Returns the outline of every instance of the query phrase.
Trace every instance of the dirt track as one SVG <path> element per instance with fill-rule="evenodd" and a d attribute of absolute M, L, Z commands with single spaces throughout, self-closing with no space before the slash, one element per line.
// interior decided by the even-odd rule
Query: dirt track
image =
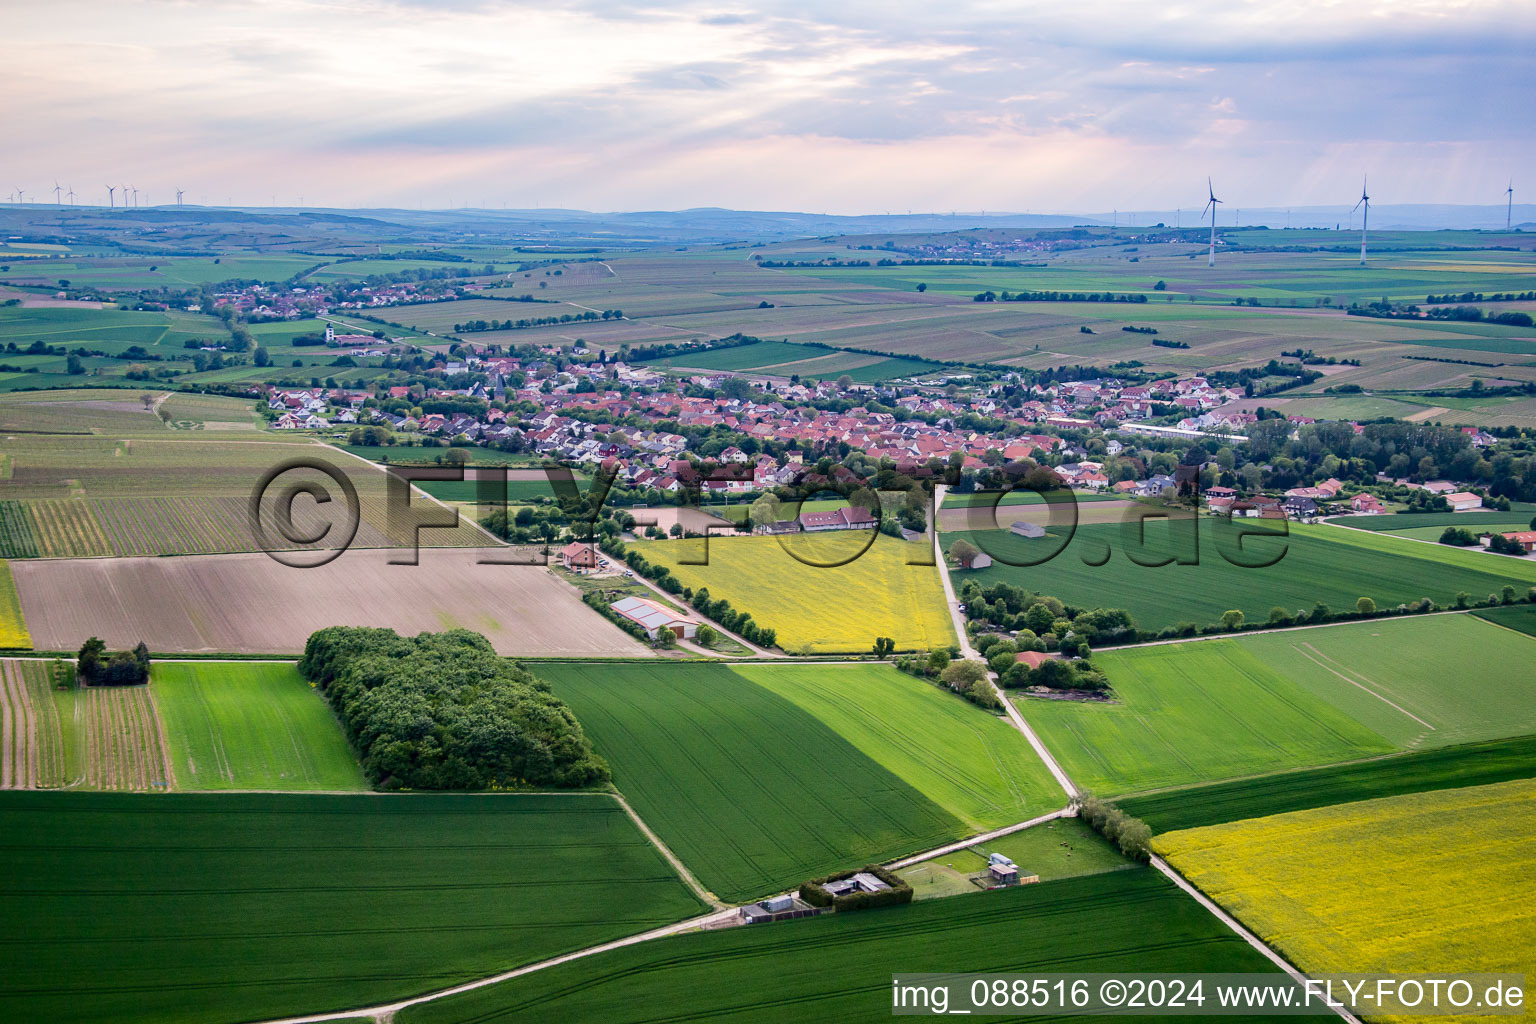
<path fill-rule="evenodd" d="M 297 569 L 284 566 L 262 553 L 179 557 L 15 561 L 11 567 L 34 645 L 41 650 L 75 650 L 88 636 L 100 636 L 111 649 L 130 647 L 142 640 L 155 652 L 301 653 L 310 632 L 328 625 L 386 626 L 405 634 L 462 627 L 485 634 L 500 653 L 508 655 L 648 656 L 651 652 L 582 603 L 577 593 L 541 566 L 477 564 L 478 557 L 505 558 L 507 550 L 423 549 L 417 566 L 389 564 L 390 551 L 354 550 L 319 568 Z"/>

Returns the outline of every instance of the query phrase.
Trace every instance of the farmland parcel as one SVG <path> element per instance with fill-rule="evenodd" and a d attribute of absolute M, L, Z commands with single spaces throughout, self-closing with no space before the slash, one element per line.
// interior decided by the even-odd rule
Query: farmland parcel
<path fill-rule="evenodd" d="M 1171 833 L 1157 838 L 1156 845 L 1180 871 L 1305 972 L 1527 972 L 1531 950 L 1536 947 L 1536 909 L 1529 897 L 1529 880 L 1536 858 L 1530 837 L 1536 826 L 1536 779 L 1373 800 Z"/>
<path fill-rule="evenodd" d="M 180 789 L 364 790 L 364 778 L 330 709 L 291 664 L 224 662 L 160 662 L 152 668 L 152 685 Z"/>
<path fill-rule="evenodd" d="M 1093 659 L 1114 688 L 1119 704 L 1027 700 L 1022 709 L 1075 778 L 1101 793 L 1126 793 L 1351 760 L 1412 748 L 1423 748 L 1536 732 L 1536 673 L 1533 640 L 1464 614 L 1364 622 L 1106 652 Z M 1475 658 L 1493 658 L 1504 669 L 1473 679 L 1464 669 Z"/>
<path fill-rule="evenodd" d="M 1428 597 L 1447 606 L 1461 590 L 1481 599 L 1510 583 L 1523 592 L 1536 581 L 1536 563 L 1328 526 L 1290 525 L 1288 537 L 1253 537 L 1242 541 L 1243 556 L 1235 552 L 1226 520 L 1200 519 L 1197 548 L 1193 542 L 1194 521 L 1148 521 L 1143 544 L 1136 540 L 1136 528 L 1107 524 L 1081 525 L 1063 550 L 1065 534 L 1051 529 L 1046 537 L 1028 540 L 1000 530 L 962 534 L 996 558 L 1035 563 L 1059 548 L 1061 553 L 1029 568 L 998 562 L 987 568 L 961 575 L 984 585 L 1001 580 L 1081 606 L 1126 608 L 1143 629 L 1159 630 L 1185 621 L 1200 626 L 1219 621 L 1227 609 L 1242 609 L 1249 622 L 1265 620 L 1273 607 L 1310 612 L 1319 600 L 1337 612 L 1353 608 L 1359 596 L 1371 597 L 1379 609 Z M 1130 553 L 1145 563 L 1198 555 L 1198 564 L 1136 564 Z M 1284 550 L 1279 560 L 1259 568 L 1235 564 L 1250 558 L 1249 565 L 1272 560 Z M 1099 565 L 1087 565 L 1108 553 L 1108 560 Z M 944 534 L 946 547 L 958 535 Z M 1233 563 L 1221 555 L 1232 551 Z"/>
<path fill-rule="evenodd" d="M 0 981 L 0 1018 L 17 1021 L 219 1024 L 354 1006 L 414 994 L 681 919 L 702 908 L 612 798 L 600 795 L 358 796 L 236 794 L 118 795 L 4 793 L 0 795 L 0 833 L 6 836 L 0 891 L 0 932 L 13 942 Z M 90 970 L 80 970 L 80 949 L 94 949 Z"/>
<path fill-rule="evenodd" d="M 863 530 L 785 538 L 785 543 L 806 561 L 795 558 L 775 538 L 761 536 L 725 538 L 709 542 L 706 565 L 681 564 L 683 560 L 702 558 L 702 541 L 661 541 L 632 545 L 650 561 L 668 567 L 685 586 L 708 589 L 713 600 L 726 599 L 734 609 L 750 613 L 757 625 L 776 629 L 778 645 L 792 653 L 867 652 L 876 636 L 893 637 L 897 650 L 927 649 L 954 644 L 955 637 L 935 567 L 905 563 L 929 554 L 923 544 L 908 544 L 880 534 L 863 554 L 857 554 L 871 538 Z"/>
<path fill-rule="evenodd" d="M 917 851 L 965 834 L 966 828 L 958 819 L 800 707 L 720 665 L 544 665 L 537 670 L 576 713 L 598 753 L 608 760 L 615 783 L 644 819 L 712 892 L 729 901 L 753 898 L 797 885 L 809 877 Z"/>
<path fill-rule="evenodd" d="M 352 550 L 319 568 L 294 569 L 261 554 L 168 558 L 33 560 L 13 563 L 21 599 L 37 648 L 73 651 L 87 636 L 98 635 L 111 647 L 130 647 L 142 639 L 155 652 L 300 653 L 311 632 L 328 625 L 386 626 L 405 634 L 460 626 L 485 634 L 499 653 L 510 655 L 589 655 L 646 656 L 650 651 L 583 604 L 575 591 L 541 567 L 479 564 L 478 557 L 504 558 L 505 551 L 479 552 L 468 549 L 422 550 L 419 565 L 390 565 L 387 550 Z"/>
<path fill-rule="evenodd" d="M 822 721 L 864 753 L 957 817 L 972 831 L 980 832 L 1025 820 L 1065 803 L 1065 795 L 1020 734 L 1006 721 L 928 683 L 884 665 L 740 665 L 734 672 L 789 700 Z"/>
<path fill-rule="evenodd" d="M 460 1024 L 538 1020 L 623 1024 L 680 1019 L 755 1024 L 819 1024 L 823 1022 L 882 1022 L 891 1020 L 891 971 L 944 972 L 957 970 L 1003 972 L 1138 971 L 1219 971 L 1269 973 L 1279 970 L 1163 877 L 1147 869 L 1133 869 L 1000 891 L 973 898 L 932 900 L 891 911 L 824 916 L 808 921 L 698 933 L 628 947 L 457 996 L 408 1008 L 397 1019 L 403 1024 Z"/>

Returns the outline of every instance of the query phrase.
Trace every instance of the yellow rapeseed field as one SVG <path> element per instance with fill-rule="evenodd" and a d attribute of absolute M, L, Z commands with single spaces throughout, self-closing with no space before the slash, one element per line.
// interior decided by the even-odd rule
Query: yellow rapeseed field
<path fill-rule="evenodd" d="M 848 531 L 788 537 L 783 542 L 806 561 L 799 560 L 781 547 L 779 538 L 763 536 L 714 538 L 708 544 L 708 565 L 681 565 L 678 559 L 702 557 L 700 540 L 658 541 L 635 545 L 649 561 L 668 566 L 686 587 L 707 587 L 712 598 L 728 600 L 733 608 L 748 612 L 759 625 L 776 629 L 779 646 L 791 653 L 867 652 L 878 635 L 894 638 L 897 650 L 927 649 L 956 642 L 936 567 L 905 565 L 910 553 L 928 548 L 880 534 L 867 551 L 842 566 L 822 567 L 855 555 L 869 540 L 868 532 Z"/>
<path fill-rule="evenodd" d="M 30 648 L 32 644 L 22 613 L 18 596 L 7 560 L 0 560 L 0 648 Z"/>
<path fill-rule="evenodd" d="M 1536 859 L 1536 779 L 1448 790 L 1351 803 L 1159 835 L 1154 846 L 1184 875 L 1305 972 L 1316 974 L 1338 972 L 1531 972 L 1536 966 L 1536 903 L 1530 892 Z"/>

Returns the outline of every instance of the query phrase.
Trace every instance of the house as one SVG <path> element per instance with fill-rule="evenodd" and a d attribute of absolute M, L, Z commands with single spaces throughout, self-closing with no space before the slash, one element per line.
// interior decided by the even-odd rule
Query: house
<path fill-rule="evenodd" d="M 1350 506 L 1353 511 L 1360 514 L 1381 514 L 1385 512 L 1385 504 L 1374 495 L 1367 493 L 1360 493 L 1350 499 Z"/>
<path fill-rule="evenodd" d="M 614 612 L 640 625 L 650 639 L 655 640 L 662 628 L 669 628 L 676 636 L 688 639 L 696 635 L 700 622 L 674 612 L 657 602 L 646 598 L 632 596 L 613 602 L 610 607 Z"/>
<path fill-rule="evenodd" d="M 963 569 L 974 570 L 990 567 L 993 563 L 993 559 L 984 552 L 978 551 L 969 557 L 960 559 L 960 566 Z"/>
<path fill-rule="evenodd" d="M 1048 660 L 1047 655 L 1036 651 L 1023 651 L 1015 653 L 1015 663 L 1023 664 L 1031 671 L 1035 670 Z"/>
<path fill-rule="evenodd" d="M 1526 553 L 1529 554 L 1536 550 L 1536 531 L 1519 531 L 1501 534 L 1505 539 L 1513 541 L 1522 545 Z"/>
<path fill-rule="evenodd" d="M 802 532 L 800 523 L 796 520 L 785 520 L 772 522 L 756 528 L 753 532 L 766 535 L 778 535 L 797 534 Z"/>
<path fill-rule="evenodd" d="M 1207 499 L 1218 498 L 1236 498 L 1236 492 L 1233 488 L 1222 486 L 1213 486 L 1205 489 L 1203 493 Z"/>
<path fill-rule="evenodd" d="M 1460 491 L 1447 494 L 1445 497 L 1450 506 L 1452 511 L 1458 512 L 1481 508 L 1483 503 L 1481 497 L 1471 492 Z"/>
<path fill-rule="evenodd" d="M 1319 510 L 1315 500 L 1309 497 L 1294 496 L 1286 498 L 1282 504 L 1282 507 L 1288 516 L 1294 519 L 1309 519 L 1318 515 Z"/>
<path fill-rule="evenodd" d="M 1036 524 L 1022 521 L 1015 521 L 1009 527 L 1011 533 L 1025 538 L 1039 538 L 1045 536 L 1045 528 Z"/>
<path fill-rule="evenodd" d="M 592 544 L 580 542 L 574 542 L 561 549 L 560 554 L 562 563 L 567 570 L 582 570 L 595 569 L 598 565 L 598 556 Z"/>
<path fill-rule="evenodd" d="M 799 520 L 805 532 L 816 532 L 868 528 L 872 528 L 878 525 L 868 508 L 861 506 L 851 506 L 824 512 L 805 512 L 800 515 Z"/>

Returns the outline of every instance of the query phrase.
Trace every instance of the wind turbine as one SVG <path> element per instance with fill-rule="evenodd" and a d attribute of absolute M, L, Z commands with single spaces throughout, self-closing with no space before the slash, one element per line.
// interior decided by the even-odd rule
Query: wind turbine
<path fill-rule="evenodd" d="M 61 200 L 62 189 L 57 180 L 52 190 L 55 194 L 55 205 L 62 205 Z"/>
<path fill-rule="evenodd" d="M 108 185 L 109 186 L 105 186 L 109 192 L 109 209 L 115 208 L 115 197 L 116 187 Z"/>
<path fill-rule="evenodd" d="M 183 200 L 184 190 L 177 189 L 175 191 L 176 199 L 176 203 L 178 206 L 183 205 Z"/>
<path fill-rule="evenodd" d="M 24 201 L 24 190 L 18 187 L 16 191 L 17 203 L 21 205 Z"/>
<path fill-rule="evenodd" d="M 75 200 L 76 194 L 71 186 L 67 192 L 67 196 L 71 199 L 71 206 L 75 205 Z"/>
<path fill-rule="evenodd" d="M 1367 232 L 1369 205 L 1369 199 L 1365 183 L 1367 179 L 1363 178 L 1362 195 L 1355 208 L 1359 209 L 1363 204 L 1361 249 L 1360 256 L 1360 262 L 1363 266 L 1366 261 Z"/>
<path fill-rule="evenodd" d="M 1208 266 L 1214 267 L 1215 244 L 1216 238 L 1216 206 L 1223 201 L 1215 197 L 1211 180 L 1208 176 L 1208 187 L 1209 199 L 1206 209 L 1211 213 L 1211 230 Z M 1206 211 L 1202 210 L 1202 219 Z"/>
<path fill-rule="evenodd" d="M 1506 189 L 1507 201 L 1506 231 L 1509 231 L 1511 227 L 1512 211 L 1512 199 L 1513 191 L 1511 178 L 1508 188 Z"/>

